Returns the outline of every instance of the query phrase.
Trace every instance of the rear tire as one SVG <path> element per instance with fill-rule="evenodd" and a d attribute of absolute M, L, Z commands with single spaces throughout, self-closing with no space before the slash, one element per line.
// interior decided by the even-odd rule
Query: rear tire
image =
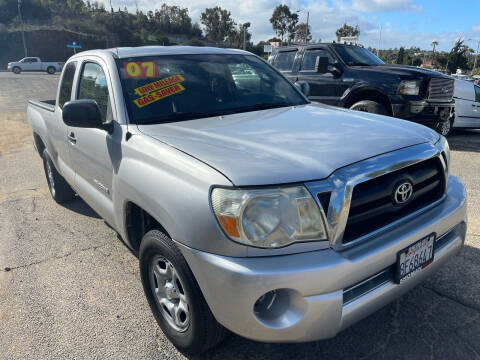
<path fill-rule="evenodd" d="M 173 241 L 165 234 L 158 230 L 152 230 L 145 234 L 142 240 L 139 253 L 140 272 L 144 291 L 153 314 L 158 324 L 166 336 L 181 352 L 189 354 L 200 354 L 217 345 L 226 337 L 227 330 L 216 321 L 206 302 L 193 274 L 183 256 Z"/>
<path fill-rule="evenodd" d="M 51 74 L 55 74 L 56 70 L 54 67 L 48 67 L 47 69 L 47 73 L 53 75 Z"/>
<path fill-rule="evenodd" d="M 75 193 L 70 186 L 60 174 L 59 174 L 45 149 L 42 156 L 43 158 L 44 169 L 47 181 L 48 186 L 53 199 L 58 203 L 64 203 L 71 200 L 75 197 Z"/>
<path fill-rule="evenodd" d="M 352 110 L 361 111 L 371 113 L 388 116 L 390 114 L 389 113 L 385 107 L 385 106 L 379 103 L 369 100 L 363 100 L 354 104 L 349 108 Z"/>
<path fill-rule="evenodd" d="M 13 68 L 12 71 L 14 74 L 20 74 L 21 72 L 21 68 L 17 66 Z"/>

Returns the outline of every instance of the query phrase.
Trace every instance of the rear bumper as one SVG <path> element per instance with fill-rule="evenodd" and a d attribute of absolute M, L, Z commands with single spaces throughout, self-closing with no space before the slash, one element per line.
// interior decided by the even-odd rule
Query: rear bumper
<path fill-rule="evenodd" d="M 398 96 L 391 99 L 392 103 L 392 113 L 394 117 L 411 121 L 427 125 L 434 125 L 439 122 L 448 121 L 453 114 L 454 106 L 454 102 L 431 102 L 423 100 L 411 100 L 399 99 Z"/>
<path fill-rule="evenodd" d="M 466 231 L 466 214 L 465 191 L 463 184 L 456 177 L 450 177 L 446 198 L 439 204 L 406 224 L 399 225 L 396 229 L 341 252 L 337 252 L 331 249 L 291 255 L 250 258 L 233 258 L 206 253 L 179 245 L 182 252 L 194 274 L 214 316 L 225 327 L 242 336 L 256 340 L 272 342 L 301 342 L 329 338 L 405 293 L 436 271 L 449 259 L 457 253 L 464 243 Z M 435 259 L 431 264 L 401 284 L 394 283 L 392 271 L 399 251 L 432 232 L 438 236 L 435 246 Z M 263 294 L 277 289 L 277 298 L 269 311 L 255 314 L 253 305 Z"/>

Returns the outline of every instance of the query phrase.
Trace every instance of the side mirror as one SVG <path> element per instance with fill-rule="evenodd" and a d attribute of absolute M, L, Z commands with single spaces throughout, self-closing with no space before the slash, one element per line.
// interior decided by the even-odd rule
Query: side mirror
<path fill-rule="evenodd" d="M 343 71 L 342 66 L 337 62 L 339 61 L 335 61 L 332 66 L 332 70 L 331 71 L 334 76 L 334 77 L 338 77 L 342 75 Z"/>
<path fill-rule="evenodd" d="M 324 74 L 328 72 L 329 60 L 329 58 L 325 56 L 317 56 L 316 59 L 315 68 L 315 72 L 317 73 Z"/>
<path fill-rule="evenodd" d="M 64 123 L 69 126 L 83 128 L 106 128 L 102 121 L 101 113 L 96 101 L 88 99 L 82 99 L 80 100 L 76 100 L 70 101 L 64 104 L 63 111 L 62 115 Z"/>
<path fill-rule="evenodd" d="M 308 82 L 300 80 L 300 81 L 295 82 L 295 87 L 296 87 L 307 97 L 309 96 L 310 88 Z"/>

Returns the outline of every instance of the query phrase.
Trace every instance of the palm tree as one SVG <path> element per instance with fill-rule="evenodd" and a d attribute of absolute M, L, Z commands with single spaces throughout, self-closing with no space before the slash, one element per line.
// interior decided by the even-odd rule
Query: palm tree
<path fill-rule="evenodd" d="M 439 44 L 437 40 L 433 40 L 431 44 L 432 48 L 433 46 L 432 57 L 432 66 L 434 66 L 435 53 L 435 49 L 438 44 Z"/>

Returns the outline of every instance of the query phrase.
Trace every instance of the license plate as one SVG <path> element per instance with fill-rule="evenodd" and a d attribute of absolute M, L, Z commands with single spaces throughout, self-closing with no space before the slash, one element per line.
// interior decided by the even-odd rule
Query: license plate
<path fill-rule="evenodd" d="M 413 275 L 433 262 L 434 256 L 435 233 L 432 233 L 399 252 L 397 255 L 396 283 L 401 283 Z"/>

